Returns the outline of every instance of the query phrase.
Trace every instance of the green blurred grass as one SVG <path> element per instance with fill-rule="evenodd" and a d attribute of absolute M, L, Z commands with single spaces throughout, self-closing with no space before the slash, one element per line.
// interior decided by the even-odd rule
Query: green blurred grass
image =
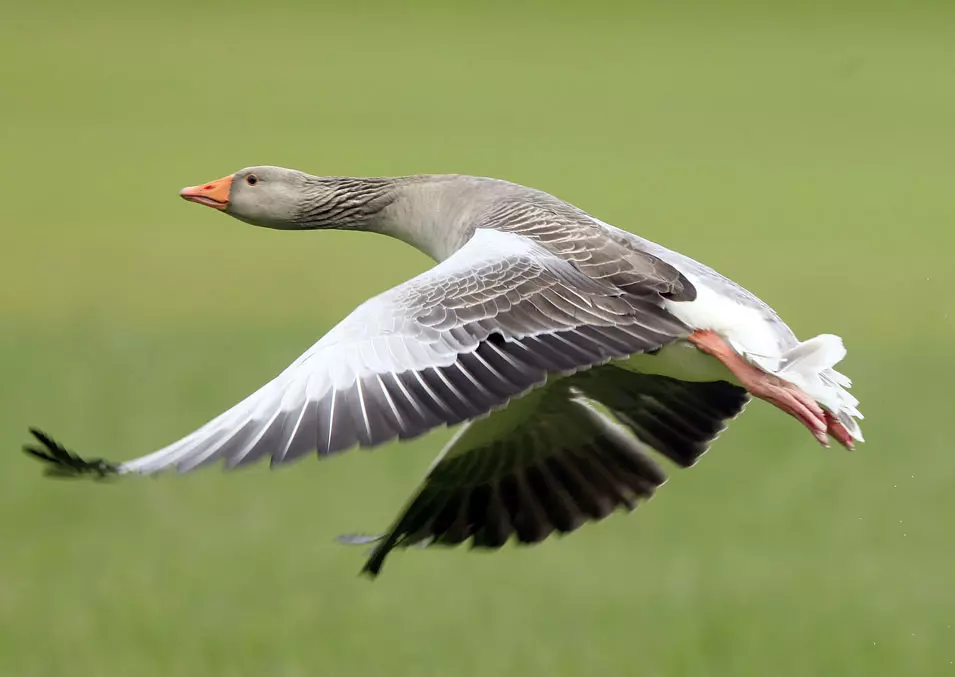
<path fill-rule="evenodd" d="M 478 7 L 227 3 L 143 7 L 44 3 L 11 7 L 0 24 L 0 191 L 4 208 L 0 245 L 0 561 L 0 675 L 590 675 L 938 675 L 955 673 L 955 549 L 951 542 L 954 466 L 946 426 L 952 414 L 952 266 L 955 166 L 955 13 L 942 4 L 747 7 L 591 5 Z M 373 175 L 452 171 L 504 177 L 550 190 L 607 220 L 705 260 L 772 302 L 802 336 L 831 331 L 845 337 L 869 441 L 857 454 L 822 450 L 794 422 L 757 403 L 734 425 L 699 466 L 676 477 L 654 502 L 563 539 L 491 555 L 456 552 L 399 552 L 374 585 L 356 577 L 362 553 L 332 543 L 338 532 L 381 528 L 392 518 L 449 432 L 414 443 L 269 473 L 265 468 L 99 486 L 52 482 L 17 452 L 29 423 L 44 426 L 82 451 L 121 459 L 153 449 L 199 425 L 275 374 L 361 300 L 423 269 L 427 260 L 400 244 L 351 233 L 278 233 L 251 228 L 176 199 L 177 188 L 259 163 L 285 164 L 316 173 Z"/>

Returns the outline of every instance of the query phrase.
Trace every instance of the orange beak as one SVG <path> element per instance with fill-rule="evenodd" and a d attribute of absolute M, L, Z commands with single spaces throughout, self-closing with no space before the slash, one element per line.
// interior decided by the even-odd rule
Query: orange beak
<path fill-rule="evenodd" d="M 180 195 L 183 199 L 212 207 L 219 210 L 224 210 L 228 207 L 230 191 L 233 178 L 234 176 L 230 175 L 206 184 L 186 187 L 180 191 Z"/>

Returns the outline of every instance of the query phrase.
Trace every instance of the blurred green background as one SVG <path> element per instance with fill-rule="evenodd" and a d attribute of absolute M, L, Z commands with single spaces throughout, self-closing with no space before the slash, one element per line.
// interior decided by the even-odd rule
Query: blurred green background
<path fill-rule="evenodd" d="M 952 422 L 955 177 L 955 5 L 910 3 L 642 4 L 429 4 L 268 2 L 86 3 L 9 3 L 0 22 L 0 450 L 0 676 L 591 675 L 955 675 L 955 569 Z M 100 485 L 49 481 L 17 450 L 37 424 L 84 453 L 122 459 L 145 453 L 190 431 L 271 378 L 359 302 L 429 266 L 424 256 L 397 242 L 354 233 L 287 233 L 256 229 L 177 199 L 178 188 L 267 162 L 335 176 L 459 172 L 502 177 L 548 190 L 604 219 L 706 261 L 774 304 L 802 338 L 829 331 L 845 337 L 868 442 L 857 453 L 821 449 L 797 423 L 760 402 L 750 407 L 695 469 L 679 473 L 649 505 L 531 549 L 511 547 L 494 555 L 452 551 L 400 551 L 375 583 L 357 577 L 363 552 L 334 544 L 335 534 L 384 528 L 412 490 L 450 431 L 411 444 L 268 472 L 267 467 Z"/>

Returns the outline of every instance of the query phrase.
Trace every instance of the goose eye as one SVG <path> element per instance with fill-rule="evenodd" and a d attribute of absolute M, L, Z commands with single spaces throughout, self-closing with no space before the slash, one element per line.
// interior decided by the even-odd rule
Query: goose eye
<path fill-rule="evenodd" d="M 246 181 L 249 185 L 253 186 L 257 184 L 258 182 L 258 178 L 255 174 L 251 174 L 246 177 Z"/>

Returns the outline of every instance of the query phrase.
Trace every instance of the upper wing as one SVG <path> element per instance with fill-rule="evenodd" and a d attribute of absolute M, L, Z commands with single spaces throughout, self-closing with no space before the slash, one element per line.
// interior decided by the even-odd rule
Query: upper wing
<path fill-rule="evenodd" d="M 536 191 L 536 199 L 501 200 L 485 217 L 487 222 L 509 232 L 518 233 L 539 243 L 543 248 L 565 260 L 570 261 L 591 279 L 604 281 L 631 294 L 640 295 L 658 295 L 674 301 L 693 301 L 696 297 L 696 289 L 682 273 L 661 259 L 638 247 L 633 235 L 597 220 L 572 205 Z"/>
<path fill-rule="evenodd" d="M 480 229 L 464 247 L 434 268 L 364 303 L 270 383 L 191 434 L 152 454 L 116 466 L 119 473 L 155 473 L 173 465 L 182 472 L 222 459 L 229 468 L 268 456 L 275 465 L 315 451 L 324 456 L 356 445 L 370 447 L 395 438 L 412 438 L 440 425 L 459 423 L 485 414 L 546 380 L 547 374 L 566 374 L 630 354 L 653 350 L 689 333 L 688 328 L 664 310 L 658 289 L 648 284 L 648 293 L 640 296 L 586 276 L 574 265 L 518 234 Z"/>

